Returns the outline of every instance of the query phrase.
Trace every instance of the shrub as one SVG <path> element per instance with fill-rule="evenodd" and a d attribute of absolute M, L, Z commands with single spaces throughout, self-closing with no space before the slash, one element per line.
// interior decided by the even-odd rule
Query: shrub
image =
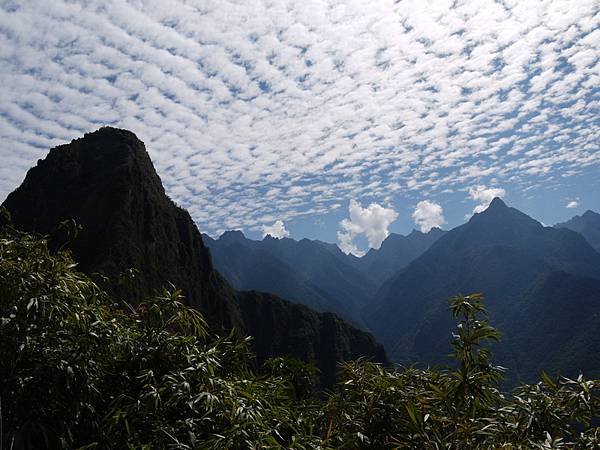
<path fill-rule="evenodd" d="M 490 326 L 481 294 L 451 298 L 450 311 L 458 322 L 452 346 L 456 367 L 433 369 L 387 367 L 361 360 L 342 363 L 339 383 L 331 393 L 315 392 L 317 369 L 288 357 L 273 358 L 257 373 L 248 340 L 233 333 L 225 337 L 211 335 L 200 313 L 184 305 L 181 293 L 171 286 L 135 307 L 107 295 L 89 278 L 77 272 L 75 263 L 66 251 L 50 252 L 45 239 L 3 226 L 0 235 L 0 440 L 7 449 L 67 448 L 189 448 L 236 449 L 272 448 L 319 449 L 340 448 L 412 448 L 435 449 L 495 448 L 597 448 L 600 444 L 597 415 L 599 380 L 551 378 L 543 373 L 540 383 L 520 386 L 511 394 L 499 391 L 503 369 L 495 365 L 485 342 L 499 340 L 499 332 Z"/>

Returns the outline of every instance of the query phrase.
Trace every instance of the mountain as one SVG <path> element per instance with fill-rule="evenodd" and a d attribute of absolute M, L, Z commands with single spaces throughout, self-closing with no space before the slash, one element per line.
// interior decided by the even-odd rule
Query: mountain
<path fill-rule="evenodd" d="M 497 353 L 500 361 L 509 367 L 516 367 L 514 361 L 524 361 L 519 370 L 524 373 L 530 372 L 537 362 L 527 363 L 535 336 L 532 328 L 517 329 L 518 325 L 535 320 L 536 314 L 542 314 L 543 301 L 538 300 L 542 294 L 553 294 L 552 302 L 567 306 L 571 300 L 569 293 L 578 286 L 570 277 L 568 289 L 533 289 L 546 279 L 546 286 L 559 283 L 560 278 L 547 281 L 550 273 L 561 272 L 595 281 L 600 279 L 600 256 L 581 235 L 570 230 L 546 227 L 496 198 L 484 212 L 474 215 L 469 222 L 450 231 L 440 238 L 422 255 L 387 281 L 376 294 L 376 301 L 365 313 L 368 325 L 382 342 L 393 360 L 404 363 L 420 362 L 445 363 L 451 338 L 450 333 L 452 322 L 447 310 L 447 299 L 453 295 L 483 292 L 494 323 L 508 336 L 519 335 L 498 346 Z M 597 314 L 597 301 L 591 289 L 588 294 L 580 292 L 579 302 L 584 313 L 592 316 Z M 561 309 L 547 311 L 545 322 L 551 326 L 561 320 Z M 568 323 L 574 335 L 581 333 L 578 322 Z M 558 349 L 550 349 L 547 357 L 561 359 Z M 595 366 L 592 376 L 600 374 L 600 366 Z M 582 362 L 581 355 L 572 355 L 577 361 Z M 520 314 L 524 315 L 521 321 L 514 321 Z M 559 364 L 546 370 L 559 369 Z M 595 348 L 600 344 L 600 337 Z"/>
<path fill-rule="evenodd" d="M 514 368 L 519 378 L 526 380 L 536 380 L 542 370 L 547 371 L 551 368 L 555 372 L 572 377 L 577 377 L 580 371 L 587 375 L 597 377 L 600 372 L 600 360 L 598 330 L 600 330 L 600 280 L 578 276 L 559 271 L 549 273 L 539 278 L 524 296 L 518 310 L 513 311 L 506 321 L 511 324 L 510 334 L 506 336 L 507 345 L 527 343 L 527 352 L 516 353 Z"/>
<path fill-rule="evenodd" d="M 290 303 L 268 294 L 251 291 L 241 292 L 240 305 L 244 318 L 248 334 L 252 336 L 260 360 L 273 355 L 290 354 L 300 359 L 313 362 L 321 371 L 321 381 L 324 386 L 331 386 L 334 382 L 337 369 L 337 362 L 343 360 L 353 360 L 366 356 L 375 361 L 384 362 L 388 360 L 382 346 L 376 344 L 371 334 L 360 332 L 346 323 L 333 313 L 318 313 L 302 304 L 294 304 L 290 308 Z"/>
<path fill-rule="evenodd" d="M 351 312 L 342 305 L 336 304 L 336 300 L 331 298 L 317 287 L 313 285 L 307 277 L 293 269 L 286 263 L 264 249 L 253 245 L 256 241 L 247 240 L 241 231 L 227 231 L 217 241 L 203 234 L 204 242 L 211 252 L 214 264 L 234 288 L 241 290 L 253 290 L 269 292 L 298 303 L 304 304 L 318 311 L 334 311 L 347 318 L 351 317 Z"/>
<path fill-rule="evenodd" d="M 415 230 L 407 236 L 392 234 L 383 242 L 379 250 L 372 249 L 362 258 L 343 253 L 337 245 L 314 240 L 303 239 L 299 241 L 288 238 L 277 239 L 267 235 L 262 241 L 247 239 L 241 231 L 227 231 L 216 240 L 204 235 L 204 242 L 211 250 L 215 266 L 236 289 L 258 290 L 272 293 L 306 305 L 319 311 L 330 311 L 361 327 L 366 327 L 361 310 L 370 303 L 373 295 L 383 281 L 418 257 L 446 232 L 434 227 L 429 233 L 422 233 Z"/>
<path fill-rule="evenodd" d="M 233 286 L 239 289 L 260 290 L 273 293 L 297 302 L 302 303 L 320 311 L 334 312 L 352 323 L 363 325 L 360 310 L 369 300 L 376 286 L 347 261 L 336 256 L 320 242 L 304 239 L 298 241 L 287 238 L 279 239 L 267 236 L 261 241 L 247 239 L 240 231 L 228 231 L 216 240 L 204 235 L 205 242 L 213 254 L 215 266 Z"/>
<path fill-rule="evenodd" d="M 23 184 L 9 195 L 3 204 L 10 213 L 14 224 L 21 229 L 50 235 L 50 243 L 55 248 L 69 247 L 82 272 L 108 277 L 105 287 L 114 294 L 134 303 L 170 283 L 182 289 L 188 303 L 202 311 L 213 330 L 225 332 L 233 328 L 243 333 L 260 336 L 254 342 L 254 348 L 260 360 L 273 355 L 289 354 L 317 364 L 322 372 L 322 381 L 328 385 L 335 377 L 335 363 L 339 361 L 363 356 L 385 361 L 383 350 L 369 333 L 358 330 L 333 316 L 320 314 L 272 295 L 253 292 L 238 292 L 215 270 L 210 253 L 189 214 L 174 204 L 167 196 L 142 142 L 130 131 L 104 127 L 70 143 L 53 148 L 46 157 L 29 170 Z M 135 277 L 123 283 L 123 273 L 135 268 Z M 79 231 L 68 226 L 70 218 L 82 227 Z"/>
<path fill-rule="evenodd" d="M 10 211 L 13 222 L 23 229 L 52 235 L 55 246 L 62 245 L 66 241 L 58 227 L 63 220 L 72 219 L 83 227 L 69 246 L 80 270 L 86 273 L 100 273 L 116 279 L 130 267 L 138 271 L 134 278 L 126 283 L 108 285 L 112 293 L 135 303 L 170 282 L 184 291 L 189 303 L 202 311 L 211 325 L 215 328 L 225 330 L 241 326 L 242 320 L 234 292 L 212 265 L 210 254 L 187 211 L 176 206 L 167 196 L 142 142 L 131 132 L 110 128 L 103 128 L 98 131 L 51 150 L 46 158 L 29 170 L 23 184 L 9 195 L 3 205 Z"/>
<path fill-rule="evenodd" d="M 378 285 L 380 285 L 388 278 L 399 270 L 403 268 L 422 254 L 436 241 L 447 232 L 438 228 L 433 228 L 425 234 L 414 229 L 408 236 L 392 233 L 383 241 L 379 249 L 371 249 L 361 258 L 356 262 L 356 266 Z"/>
<path fill-rule="evenodd" d="M 554 227 L 561 228 L 566 228 L 577 232 L 583 235 L 593 248 L 600 252 L 600 214 L 590 210 L 588 210 L 581 216 L 576 216 L 566 222 L 557 224 Z"/>

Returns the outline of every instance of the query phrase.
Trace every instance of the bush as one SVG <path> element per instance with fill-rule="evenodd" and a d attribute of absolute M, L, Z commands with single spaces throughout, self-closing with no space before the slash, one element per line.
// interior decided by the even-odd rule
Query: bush
<path fill-rule="evenodd" d="M 77 272 L 75 263 L 67 252 L 50 253 L 45 239 L 4 227 L 0 234 L 0 438 L 6 449 L 66 448 L 211 448 L 215 449 L 300 448 L 429 448 L 434 449 L 495 448 L 593 448 L 600 444 L 597 420 L 599 381 L 556 379 L 544 375 L 538 384 L 520 386 L 510 395 L 499 390 L 503 369 L 493 365 L 493 357 L 483 344 L 500 336 L 489 324 L 481 295 L 451 298 L 450 310 L 458 322 L 452 347 L 457 367 L 444 369 L 388 368 L 362 360 L 344 363 L 336 390 L 326 394 L 315 391 L 316 368 L 286 357 L 270 359 L 258 374 L 248 340 L 233 333 L 226 337 L 211 336 L 201 314 L 185 306 L 180 292 L 171 287 L 135 307 L 107 295 L 87 277 Z"/>

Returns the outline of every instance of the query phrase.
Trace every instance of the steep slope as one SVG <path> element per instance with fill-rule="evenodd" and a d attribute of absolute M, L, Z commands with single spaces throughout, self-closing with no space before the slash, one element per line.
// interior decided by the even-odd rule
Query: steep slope
<path fill-rule="evenodd" d="M 271 355 L 290 354 L 307 361 L 313 361 L 321 371 L 321 382 L 328 387 L 334 383 L 337 366 L 336 361 L 355 359 L 367 355 L 375 361 L 387 361 L 383 346 L 376 343 L 372 335 L 352 328 L 333 313 L 318 313 L 301 304 L 294 304 L 291 308 L 289 303 L 268 294 L 250 291 L 241 293 L 240 304 L 248 332 L 252 336 L 259 359 L 263 359 Z M 337 359 L 330 355 L 340 355 Z"/>
<path fill-rule="evenodd" d="M 278 239 L 267 236 L 261 241 L 246 239 L 241 232 L 227 232 L 216 240 L 205 237 L 205 241 L 214 256 L 215 265 L 236 288 L 267 291 L 304 304 L 321 311 L 333 312 L 356 324 L 363 324 L 360 314 L 361 307 L 366 304 L 375 288 L 373 284 L 358 270 L 343 260 L 338 258 L 320 242 L 304 239 L 297 241 L 288 238 Z"/>
<path fill-rule="evenodd" d="M 324 380 L 331 380 L 334 375 L 330 364 L 359 355 L 382 360 L 382 349 L 369 334 L 358 330 L 338 319 L 337 332 L 328 334 L 329 346 L 322 346 L 323 336 L 313 330 L 321 330 L 326 317 L 269 294 L 237 293 L 214 268 L 210 253 L 189 214 L 177 206 L 167 197 L 142 142 L 132 132 L 106 127 L 72 142 L 52 149 L 46 158 L 29 171 L 22 185 L 9 195 L 3 204 L 11 214 L 13 223 L 24 230 L 50 234 L 53 247 L 69 246 L 82 271 L 90 274 L 97 273 L 109 276 L 112 283 L 106 287 L 117 295 L 134 302 L 170 283 L 182 289 L 188 302 L 202 311 L 213 329 L 226 331 L 232 328 L 251 333 L 260 330 L 262 339 L 255 342 L 255 350 L 261 358 L 274 355 L 273 351 L 291 352 L 292 356 L 318 358 L 307 360 L 321 367 Z M 59 223 L 73 218 L 82 228 L 75 238 L 66 239 Z M 295 329 L 294 346 L 277 346 L 271 341 L 285 337 Z M 126 283 L 118 283 L 120 275 L 132 268 L 137 271 L 135 278 Z M 320 353 L 299 353 L 300 348 L 320 348 Z M 301 326 L 292 322 L 299 314 L 306 317 Z"/>
<path fill-rule="evenodd" d="M 210 324 L 218 328 L 229 329 L 242 323 L 234 292 L 213 268 L 210 256 L 189 214 L 174 204 L 167 196 L 142 142 L 131 132 L 109 128 L 103 128 L 96 132 L 51 150 L 47 157 L 29 171 L 23 184 L 7 197 L 3 205 L 11 212 L 14 223 L 24 230 L 53 234 L 55 245 L 61 245 L 65 241 L 57 227 L 64 220 L 73 219 L 83 227 L 75 240 L 69 244 L 80 270 L 87 273 L 102 273 L 114 279 L 131 267 L 139 271 L 130 282 L 110 286 L 113 293 L 134 302 L 170 282 L 183 290 L 190 303 L 205 314 Z"/>
<path fill-rule="evenodd" d="M 252 290 L 268 292 L 298 303 L 303 304 L 318 311 L 325 311 L 334 312 L 347 320 L 356 322 L 352 309 L 333 298 L 312 283 L 308 277 L 297 271 L 262 247 L 260 242 L 247 239 L 240 231 L 227 231 L 217 241 L 203 234 L 205 245 L 210 249 L 215 267 L 231 284 L 235 288 L 241 290 Z"/>
<path fill-rule="evenodd" d="M 488 299 L 487 304 L 495 323 L 510 337 L 515 330 L 511 317 L 523 307 L 527 294 L 537 280 L 551 272 L 559 270 L 577 275 L 600 279 L 600 255 L 592 249 L 582 236 L 569 230 L 546 227 L 517 210 L 506 206 L 500 199 L 495 199 L 487 210 L 474 216 L 468 223 L 449 232 L 435 243 L 420 257 L 385 283 L 376 296 L 377 302 L 371 312 L 367 312 L 368 324 L 385 346 L 394 361 L 444 363 L 450 339 L 451 322 L 447 310 L 447 300 L 451 295 L 483 292 Z M 513 340 L 497 348 L 500 358 L 508 367 L 514 367 L 513 361 L 524 359 L 529 349 L 527 339 L 523 338 L 517 341 Z M 561 301 L 558 291 L 556 301 Z M 577 324 L 571 324 L 576 332 Z"/>
<path fill-rule="evenodd" d="M 511 324 L 511 334 L 506 336 L 508 347 L 517 346 L 523 342 L 527 342 L 527 353 L 521 352 L 515 354 L 515 376 L 526 382 L 532 382 L 538 378 L 541 371 L 551 368 L 556 372 L 569 377 L 577 377 L 581 371 L 588 376 L 597 378 L 600 374 L 600 360 L 598 331 L 600 327 L 600 280 L 577 276 L 560 271 L 549 273 L 539 278 L 525 295 L 519 308 L 511 313 L 506 322 Z"/>
<path fill-rule="evenodd" d="M 293 269 L 307 277 L 312 283 L 333 298 L 336 299 L 346 307 L 353 310 L 359 309 L 369 301 L 374 290 L 374 285 L 357 270 L 349 264 L 341 261 L 333 255 L 318 242 L 307 239 L 297 241 L 288 238 L 276 239 L 268 235 L 263 239 L 262 244 L 270 253 L 289 264 Z"/>
<path fill-rule="evenodd" d="M 370 249 L 363 257 L 358 260 L 357 267 L 379 286 L 388 278 L 406 266 L 422 254 L 436 241 L 447 232 L 437 228 L 433 228 L 428 233 L 424 233 L 414 230 L 407 236 L 391 233 L 382 243 L 380 249 Z"/>
<path fill-rule="evenodd" d="M 593 248 L 600 252 L 600 214 L 590 210 L 588 210 L 581 216 L 576 216 L 566 222 L 557 224 L 554 226 L 557 228 L 566 228 L 577 232 L 583 235 Z"/>

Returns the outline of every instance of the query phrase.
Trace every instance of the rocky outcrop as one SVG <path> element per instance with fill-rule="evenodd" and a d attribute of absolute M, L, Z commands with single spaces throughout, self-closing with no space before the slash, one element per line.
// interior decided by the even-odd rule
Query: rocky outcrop
<path fill-rule="evenodd" d="M 190 304 L 201 310 L 213 327 L 227 329 L 240 326 L 242 321 L 233 291 L 213 267 L 210 254 L 188 212 L 176 206 L 167 196 L 142 142 L 132 132 L 110 128 L 103 128 L 94 133 L 52 149 L 46 158 L 30 169 L 22 185 L 7 197 L 4 205 L 11 213 L 13 222 L 22 229 L 51 235 L 54 248 L 68 244 L 82 272 L 104 274 L 113 281 L 107 286 L 113 293 L 134 303 L 170 283 L 183 290 Z M 81 228 L 74 239 L 65 235 L 69 228 L 59 225 L 73 219 Z M 124 280 L 123 274 L 131 268 L 135 269 L 134 276 Z"/>
<path fill-rule="evenodd" d="M 106 127 L 71 142 L 52 149 L 46 158 L 30 169 L 22 185 L 9 195 L 3 204 L 11 214 L 13 223 L 21 229 L 50 235 L 51 245 L 55 248 L 69 247 L 82 272 L 106 276 L 110 283 L 105 286 L 113 293 L 134 303 L 170 283 L 183 290 L 188 303 L 202 311 L 212 329 L 225 331 L 233 328 L 255 336 L 255 349 L 259 358 L 283 354 L 288 354 L 316 364 L 322 371 L 324 381 L 331 382 L 337 361 L 364 356 L 380 361 L 386 360 L 382 349 L 370 335 L 354 328 L 332 314 L 321 314 L 270 295 L 253 292 L 240 293 L 233 289 L 213 267 L 210 253 L 189 214 L 168 198 L 142 142 L 130 131 Z M 134 268 L 134 277 L 122 277 Z M 78 230 L 72 228 L 73 222 L 82 227 Z"/>

